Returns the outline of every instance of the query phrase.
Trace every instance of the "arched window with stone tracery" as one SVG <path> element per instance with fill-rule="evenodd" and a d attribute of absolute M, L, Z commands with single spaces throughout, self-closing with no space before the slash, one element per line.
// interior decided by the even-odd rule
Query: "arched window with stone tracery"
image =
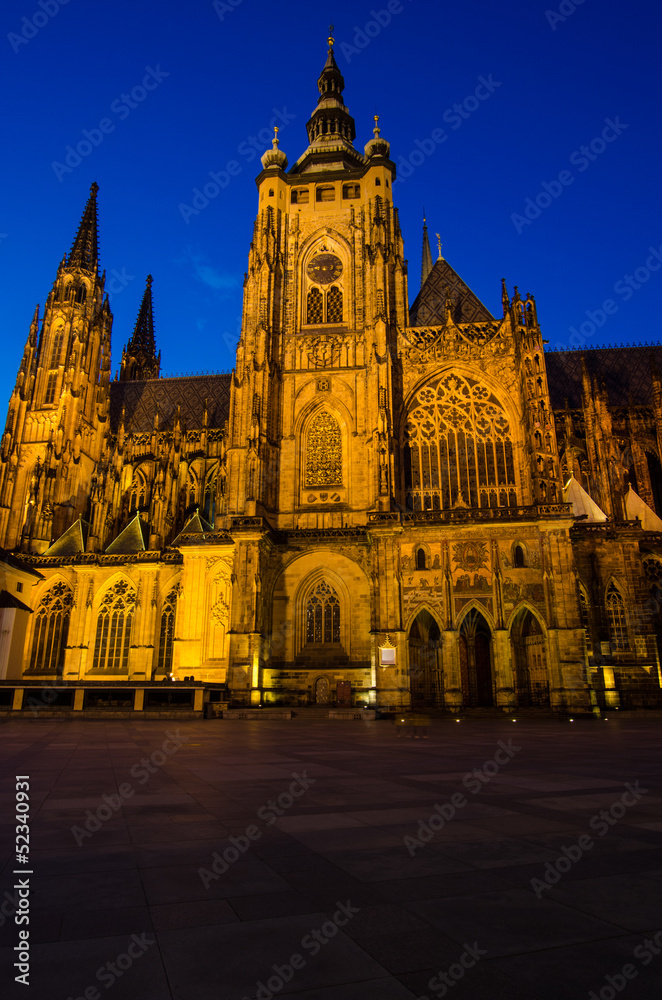
<path fill-rule="evenodd" d="M 157 666 L 157 673 L 162 674 L 170 674 L 172 669 L 174 640 L 174 631 L 177 595 L 177 589 L 173 588 L 164 601 L 161 614 Z"/>
<path fill-rule="evenodd" d="M 218 475 L 218 466 L 215 466 L 207 475 L 205 483 L 203 506 L 203 516 L 209 523 L 213 525 L 215 516 L 215 510 Z"/>
<path fill-rule="evenodd" d="M 93 670 L 103 671 L 111 673 L 127 673 L 132 624 L 136 601 L 136 592 L 127 580 L 120 580 L 104 594 L 99 608 L 93 658 Z"/>
<path fill-rule="evenodd" d="M 129 494 L 130 498 L 129 510 L 132 514 L 146 507 L 147 487 L 146 479 L 143 473 L 140 469 L 136 469 L 133 476 Z"/>
<path fill-rule="evenodd" d="M 406 503 L 410 510 L 441 510 L 456 507 L 506 507 L 518 505 L 511 426 L 507 413 L 499 400 L 488 387 L 476 378 L 448 373 L 436 378 L 418 390 L 409 408 L 404 429 L 404 454 Z"/>
<path fill-rule="evenodd" d="M 306 633 L 306 643 L 315 645 L 340 643 L 340 603 L 336 590 L 329 584 L 322 580 L 315 588 L 308 597 L 305 611 Z"/>
<path fill-rule="evenodd" d="M 73 592 L 65 582 L 56 582 L 43 596 L 35 614 L 34 627 L 29 666 L 29 671 L 37 673 L 62 674 L 68 633 L 71 609 L 73 604 Z"/>
<path fill-rule="evenodd" d="M 340 426 L 334 416 L 327 411 L 321 411 L 312 420 L 307 431 L 305 453 L 305 487 L 321 487 L 342 486 L 342 436 Z"/>
<path fill-rule="evenodd" d="M 308 292 L 307 303 L 307 318 L 306 322 L 309 324 L 324 323 L 323 294 L 318 288 L 313 288 Z"/>
<path fill-rule="evenodd" d="M 610 640 L 612 647 L 616 650 L 624 650 L 629 648 L 627 621 L 623 597 L 613 582 L 607 590 L 606 599 L 606 609 Z"/>

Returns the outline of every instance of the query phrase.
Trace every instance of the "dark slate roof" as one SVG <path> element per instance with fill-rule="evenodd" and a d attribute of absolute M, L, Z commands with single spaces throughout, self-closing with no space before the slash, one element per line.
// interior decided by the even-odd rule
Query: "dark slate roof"
<path fill-rule="evenodd" d="M 221 428 L 229 415 L 231 374 L 216 374 L 218 375 L 187 376 L 136 381 L 116 381 L 111 383 L 111 428 L 116 431 L 119 424 L 122 408 L 126 409 L 126 429 L 132 432 L 152 431 L 157 405 L 159 414 L 159 430 L 172 429 L 177 407 L 181 406 L 181 418 L 183 427 L 189 430 L 202 427 L 204 406 L 207 399 L 209 428 Z"/>
<path fill-rule="evenodd" d="M 32 613 L 32 609 L 30 608 L 13 595 L 3 589 L 0 593 L 0 608 L 4 609 L 8 609 L 10 608 L 27 611 Z"/>
<path fill-rule="evenodd" d="M 590 376 L 596 378 L 600 386 L 604 381 L 608 395 L 609 404 L 613 406 L 646 405 L 651 403 L 651 360 L 662 374 L 662 345 L 647 346 L 598 348 L 582 351 L 551 351 L 545 353 L 546 366 L 552 407 L 556 409 L 564 408 L 566 398 L 571 408 L 580 408 L 582 399 L 582 358 L 584 358 Z"/>
<path fill-rule="evenodd" d="M 75 555 L 85 551 L 90 524 L 79 517 L 43 554 L 46 556 L 64 556 Z"/>
<path fill-rule="evenodd" d="M 105 550 L 107 554 L 131 554 L 146 550 L 148 546 L 149 534 L 149 527 L 141 518 L 138 513 L 135 516 L 117 537 L 108 546 Z"/>
<path fill-rule="evenodd" d="M 19 557 L 0 547 L 0 561 L 16 569 L 34 576 L 43 579 L 42 574 L 26 563 L 23 562 Z"/>
<path fill-rule="evenodd" d="M 449 287 L 452 305 L 452 318 L 456 324 L 488 322 L 494 321 L 494 317 L 445 259 L 437 259 L 410 310 L 410 326 L 440 326 L 445 324 L 445 308 L 446 286 Z"/>

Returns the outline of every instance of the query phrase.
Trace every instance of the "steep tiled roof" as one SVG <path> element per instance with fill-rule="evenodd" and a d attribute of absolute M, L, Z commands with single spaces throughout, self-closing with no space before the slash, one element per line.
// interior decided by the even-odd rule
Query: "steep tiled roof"
<path fill-rule="evenodd" d="M 445 323 L 446 286 L 449 290 L 452 306 L 452 317 L 455 323 L 476 323 L 495 320 L 492 315 L 446 260 L 440 258 L 435 263 L 410 310 L 410 326 L 439 326 Z"/>
<path fill-rule="evenodd" d="M 651 403 L 651 359 L 662 374 L 662 345 L 648 346 L 599 348 L 581 351 L 546 352 L 545 357 L 552 408 L 563 409 L 567 398 L 570 408 L 580 408 L 582 395 L 582 359 L 584 357 L 589 375 L 597 379 L 599 384 L 605 383 L 610 406 L 645 405 Z"/>
<path fill-rule="evenodd" d="M 123 406 L 126 412 L 126 428 L 134 432 L 144 432 L 152 429 L 157 405 L 159 414 L 159 430 L 167 430 L 172 428 L 177 406 L 181 408 L 182 426 L 189 430 L 202 427 L 205 399 L 208 407 L 208 427 L 213 428 L 222 427 L 229 414 L 231 374 L 220 374 L 205 376 L 192 376 L 111 383 L 111 427 L 117 430 Z"/>

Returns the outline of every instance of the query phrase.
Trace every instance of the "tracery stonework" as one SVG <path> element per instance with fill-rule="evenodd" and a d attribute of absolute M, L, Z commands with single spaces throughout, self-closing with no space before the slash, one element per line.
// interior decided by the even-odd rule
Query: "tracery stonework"
<path fill-rule="evenodd" d="M 342 486 L 342 440 L 340 428 L 336 419 L 328 411 L 323 411 L 314 418 L 308 430 L 306 444 L 306 464 L 305 487 Z"/>
<path fill-rule="evenodd" d="M 511 431 L 503 406 L 487 386 L 475 379 L 457 374 L 447 374 L 419 389 L 410 408 L 404 431 L 407 502 L 411 509 L 447 509 L 455 506 L 480 507 L 515 506 L 517 502 Z"/>

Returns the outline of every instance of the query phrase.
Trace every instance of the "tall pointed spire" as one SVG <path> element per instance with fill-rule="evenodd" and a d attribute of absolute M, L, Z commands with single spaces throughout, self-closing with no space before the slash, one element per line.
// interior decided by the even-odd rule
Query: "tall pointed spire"
<path fill-rule="evenodd" d="M 433 267 L 427 224 L 425 215 L 424 213 L 423 226 L 422 263 L 421 266 L 421 289 Z"/>
<path fill-rule="evenodd" d="M 137 319 L 133 333 L 123 352 L 120 373 L 120 380 L 139 380 L 159 377 L 160 369 L 160 353 L 157 357 L 154 330 L 153 306 L 152 293 L 153 276 L 147 275 L 146 285 Z"/>
<path fill-rule="evenodd" d="M 99 189 L 97 183 L 92 183 L 89 197 L 70 252 L 66 264 L 71 267 L 77 267 L 89 271 L 95 271 L 98 265 L 98 231 L 96 195 Z"/>

